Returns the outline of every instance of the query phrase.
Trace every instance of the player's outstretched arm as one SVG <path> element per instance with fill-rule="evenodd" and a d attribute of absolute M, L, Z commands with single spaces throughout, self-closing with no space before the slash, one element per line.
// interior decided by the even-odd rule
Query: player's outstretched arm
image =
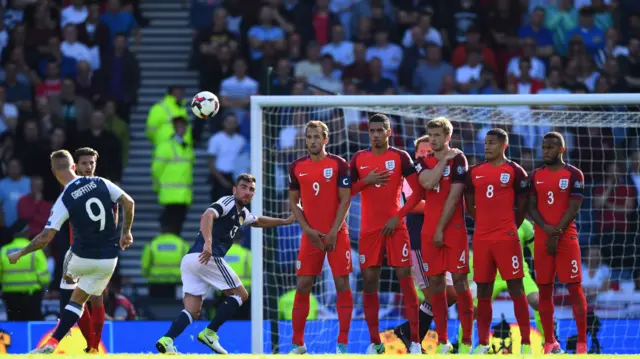
<path fill-rule="evenodd" d="M 260 228 L 272 228 L 280 226 L 283 226 L 291 224 L 295 221 L 295 217 L 292 213 L 289 217 L 285 218 L 276 218 L 265 216 L 261 216 L 257 217 L 255 222 L 251 223 L 250 226 Z"/>
<path fill-rule="evenodd" d="M 10 263 L 15 264 L 21 257 L 38 250 L 44 247 L 53 239 L 55 235 L 58 231 L 52 228 L 45 228 L 42 232 L 35 237 L 29 244 L 20 250 L 16 252 L 9 254 L 8 257 Z"/>

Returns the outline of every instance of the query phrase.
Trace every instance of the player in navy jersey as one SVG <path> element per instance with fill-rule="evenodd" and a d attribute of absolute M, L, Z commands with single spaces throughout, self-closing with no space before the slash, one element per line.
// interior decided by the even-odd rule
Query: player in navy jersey
<path fill-rule="evenodd" d="M 66 221 L 70 220 L 74 237 L 70 253 L 65 259 L 63 272 L 67 278 L 80 279 L 51 338 L 42 346 L 31 352 L 38 354 L 48 354 L 53 353 L 59 342 L 82 315 L 85 304 L 91 295 L 102 295 L 116 267 L 119 250 L 128 248 L 133 242 L 131 231 L 134 213 L 134 200 L 117 186 L 108 180 L 98 177 L 80 177 L 75 174 L 76 167 L 70 153 L 64 149 L 51 153 L 51 164 L 54 175 L 64 188 L 54 205 L 44 230 L 22 249 L 9 255 L 9 263 L 15 263 L 23 256 L 40 249 L 50 242 Z M 120 203 L 124 210 L 124 220 L 122 233 L 118 233 L 113 208 L 113 203 Z"/>
<path fill-rule="evenodd" d="M 91 310 L 84 310 L 82 315 L 77 324 L 87 343 L 87 347 L 85 351 L 91 353 L 98 353 L 98 348 L 100 344 L 105 315 L 103 297 L 102 295 L 90 296 Z M 88 147 L 84 147 L 75 150 L 73 156 L 76 166 L 76 174 L 79 176 L 85 176 L 94 177 L 95 171 L 99 155 L 97 151 Z M 63 273 L 60 285 L 60 309 L 59 313 L 62 314 L 71 297 L 73 291 L 77 286 L 77 282 L 72 278 L 65 278 L 65 273 Z M 71 245 L 73 241 L 73 234 L 71 230 L 71 225 L 68 220 L 61 227 L 62 231 L 68 229 L 69 233 L 69 237 L 62 237 L 62 240 L 68 240 Z M 114 212 L 114 218 L 117 226 L 118 217 L 117 204 L 113 206 Z M 65 257 L 71 253 L 70 247 Z"/>
<path fill-rule="evenodd" d="M 231 267 L 225 262 L 224 257 L 232 245 L 239 229 L 242 225 L 263 228 L 271 228 L 293 223 L 294 219 L 293 214 L 286 219 L 273 218 L 264 216 L 254 217 L 246 207 L 250 204 L 256 189 L 256 178 L 248 173 L 239 175 L 233 188 L 233 195 L 221 197 L 208 208 L 201 217 L 200 230 L 194 244 L 182 260 L 181 267 L 185 309 L 180 313 L 164 336 L 157 341 L 156 348 L 161 353 L 177 353 L 173 340 L 180 335 L 193 320 L 199 318 L 203 298 L 212 288 L 222 291 L 226 297 L 222 304 L 217 308 L 216 315 L 207 327 L 198 334 L 198 341 L 220 354 L 228 354 L 220 344 L 217 332 L 221 325 L 233 317 L 234 313 L 248 298 L 248 294 L 240 280 Z"/>
<path fill-rule="evenodd" d="M 423 199 L 407 216 L 407 227 L 411 243 L 412 263 L 412 275 L 417 286 L 422 292 L 424 296 L 424 301 L 420 304 L 419 321 L 419 332 L 420 342 L 422 342 L 428 331 L 433 320 L 433 316 L 431 302 L 432 292 L 430 288 L 429 281 L 423 270 L 421 247 L 421 234 L 424 221 L 424 210 L 425 202 Z M 414 142 L 414 146 L 416 150 L 415 156 L 417 161 L 422 158 L 433 152 L 428 135 L 417 138 Z M 410 345 L 410 323 L 407 321 L 402 324 L 394 328 L 394 332 L 408 349 Z M 446 289 L 448 300 L 450 306 L 454 305 L 457 301 L 455 290 L 453 284 L 451 273 L 446 272 Z M 406 180 L 403 187 L 403 196 L 405 202 L 412 193 L 410 186 Z"/>

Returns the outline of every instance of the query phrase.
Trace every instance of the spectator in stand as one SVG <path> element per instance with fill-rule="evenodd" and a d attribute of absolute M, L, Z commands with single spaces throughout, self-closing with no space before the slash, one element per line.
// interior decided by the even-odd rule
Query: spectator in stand
<path fill-rule="evenodd" d="M 371 19 L 366 17 L 361 17 L 359 21 L 356 34 L 352 37 L 354 42 L 359 42 L 363 43 L 367 46 L 373 45 L 372 27 L 372 23 Z"/>
<path fill-rule="evenodd" d="M 356 42 L 353 49 L 355 54 L 353 55 L 354 61 L 352 64 L 344 68 L 342 74 L 342 80 L 345 81 L 349 80 L 353 80 L 358 83 L 361 83 L 367 80 L 370 76 L 370 67 L 366 59 L 367 48 L 364 43 Z"/>
<path fill-rule="evenodd" d="M 603 48 L 598 51 L 594 58 L 599 68 L 603 68 L 606 61 L 609 57 L 615 58 L 620 57 L 624 57 L 628 56 L 629 52 L 628 48 L 619 44 L 619 34 L 616 28 L 610 28 L 605 31 L 605 44 Z"/>
<path fill-rule="evenodd" d="M 128 160 L 130 144 L 129 130 L 129 126 L 123 119 L 119 117 L 116 111 L 116 103 L 112 100 L 107 100 L 104 106 L 105 124 L 105 129 L 113 133 L 117 137 L 120 144 L 122 157 L 122 164 L 123 168 L 126 167 Z"/>
<path fill-rule="evenodd" d="M 11 127 L 14 128 L 17 124 L 19 113 L 17 106 L 13 104 L 6 101 L 6 89 L 4 85 L 0 85 L 0 110 L 1 108 L 0 117 L 0 135 L 6 131 Z"/>
<path fill-rule="evenodd" d="M 361 91 L 362 91 L 366 94 L 394 94 L 394 89 L 393 82 L 389 79 L 384 76 L 382 62 L 379 58 L 375 57 L 370 61 L 370 74 L 369 78 L 359 85 Z"/>
<path fill-rule="evenodd" d="M 294 84 L 293 80 L 291 76 L 291 65 L 289 60 L 285 58 L 280 58 L 278 62 L 275 72 L 275 76 L 270 79 L 270 88 L 266 89 L 266 83 L 263 87 L 260 92 L 266 95 L 290 95 L 292 91 L 293 84 Z"/>
<path fill-rule="evenodd" d="M 417 32 L 415 30 L 416 27 L 420 29 L 420 33 L 424 39 L 424 43 L 433 43 L 441 47 L 443 46 L 442 36 L 438 30 L 432 26 L 433 11 L 428 11 L 419 12 L 417 25 L 415 27 L 409 28 L 405 31 L 402 41 L 402 45 L 406 48 L 409 48 L 413 46 L 415 41 Z"/>
<path fill-rule="evenodd" d="M 607 0 L 605 5 L 605 0 L 590 0 L 591 6 L 594 12 L 594 22 L 596 27 L 603 31 L 605 31 L 613 26 L 613 17 L 612 12 L 614 7 L 610 5 L 611 0 Z"/>
<path fill-rule="evenodd" d="M 67 144 L 67 137 L 66 133 L 62 127 L 54 127 L 50 133 L 48 151 L 50 153 L 62 149 L 69 149 L 73 148 Z M 53 175 L 52 171 L 46 171 L 45 175 L 42 176 L 45 184 L 44 197 L 47 201 L 55 202 L 61 191 L 61 186 Z M 60 256 L 64 257 L 64 251 Z"/>
<path fill-rule="evenodd" d="M 403 48 L 403 56 L 398 73 L 398 81 L 399 87 L 406 91 L 413 91 L 413 76 L 416 69 L 420 63 L 424 63 L 423 59 L 425 58 L 426 47 L 422 29 L 416 26 L 411 29 L 411 34 L 413 38 L 413 45 L 407 48 Z"/>
<path fill-rule="evenodd" d="M 557 95 L 570 94 L 571 92 L 567 89 L 562 86 L 562 76 L 560 71 L 555 69 L 550 71 L 546 83 L 546 87 L 540 90 L 537 94 L 553 95 Z M 560 110 L 567 107 L 561 106 L 552 108 Z"/>
<path fill-rule="evenodd" d="M 110 32 L 110 38 L 113 43 L 118 34 L 124 33 L 126 37 L 134 35 L 136 48 L 140 43 L 140 34 L 138 26 L 133 16 L 130 12 L 124 11 L 121 6 L 119 0 L 108 0 L 108 10 L 100 16 L 100 21 L 108 25 Z"/>
<path fill-rule="evenodd" d="M 413 75 L 413 87 L 417 93 L 421 94 L 432 95 L 438 94 L 442 87 L 443 79 L 446 75 L 453 76 L 454 74 L 454 69 L 450 65 L 442 60 L 442 49 L 436 44 L 431 43 L 427 45 L 426 61 L 418 66 Z"/>
<path fill-rule="evenodd" d="M 97 76 L 92 76 L 91 65 L 86 61 L 79 61 L 78 64 L 76 80 L 76 94 L 84 98 L 93 103 L 95 103 L 101 100 L 101 96 L 100 92 L 102 87 L 99 83 L 100 78 Z"/>
<path fill-rule="evenodd" d="M 45 53 L 47 52 L 48 44 L 51 37 L 60 36 L 60 27 L 52 15 L 52 10 L 46 2 L 42 2 L 36 6 L 32 21 L 28 24 L 28 35 L 26 39 L 26 46 L 32 50 L 29 52 Z"/>
<path fill-rule="evenodd" d="M 91 63 L 99 65 L 95 69 L 99 69 L 102 62 L 102 59 L 107 56 L 107 50 L 110 49 L 110 32 L 108 25 L 100 22 L 100 4 L 93 2 L 88 7 L 88 15 L 85 22 L 77 25 L 76 27 L 79 41 L 87 46 L 91 53 L 92 59 Z"/>
<path fill-rule="evenodd" d="M 494 52 L 488 47 L 481 43 L 481 36 L 479 28 L 475 26 L 470 26 L 466 32 L 466 42 L 457 46 L 452 55 L 451 64 L 455 69 L 465 65 L 468 61 L 468 52 L 472 51 L 481 52 L 481 57 L 483 64 L 497 70 L 497 65 Z"/>
<path fill-rule="evenodd" d="M 130 300 L 123 295 L 116 292 L 112 285 L 109 285 L 104 294 L 105 319 L 111 321 L 128 321 L 137 319 L 137 313 L 134 306 Z"/>
<path fill-rule="evenodd" d="M 532 37 L 528 37 L 521 40 L 522 56 L 513 57 L 509 62 L 507 69 L 507 78 L 510 74 L 515 77 L 520 77 L 520 67 L 519 63 L 521 58 L 528 58 L 531 63 L 530 77 L 540 80 L 544 80 L 546 77 L 546 67 L 544 62 L 539 58 L 535 56 L 537 47 L 536 40 Z"/>
<path fill-rule="evenodd" d="M 630 37 L 628 45 L 629 55 L 623 58 L 618 58 L 620 65 L 622 74 L 623 74 L 631 92 L 640 92 L 640 37 Z"/>
<path fill-rule="evenodd" d="M 88 9 L 85 5 L 83 0 L 71 0 L 69 5 L 62 10 L 60 16 L 60 26 L 64 28 L 68 24 L 72 25 L 76 25 L 85 22 L 88 16 Z"/>
<path fill-rule="evenodd" d="M 211 59 L 215 57 L 221 46 L 229 43 L 238 41 L 237 37 L 228 30 L 227 20 L 228 14 L 224 8 L 220 7 L 213 12 L 213 21 L 210 27 L 199 29 L 196 40 L 199 52 L 198 54 L 200 63 L 206 66 Z"/>
<path fill-rule="evenodd" d="M 250 97 L 258 94 L 259 83 L 247 75 L 247 66 L 244 59 L 239 58 L 234 61 L 234 76 L 226 79 L 222 82 L 220 94 L 222 107 L 226 110 L 234 112 L 239 121 L 241 133 L 248 139 L 250 138 L 249 106 L 250 102 Z"/>
<path fill-rule="evenodd" d="M 342 24 L 334 24 L 332 30 L 332 41 L 322 47 L 321 54 L 324 55 L 330 55 L 334 60 L 336 67 L 341 69 L 354 63 L 354 46 L 353 42 L 345 40 L 344 28 Z"/>
<path fill-rule="evenodd" d="M 14 158 L 16 153 L 15 144 L 15 140 L 13 134 L 6 132 L 0 136 L 0 178 L 5 178 L 8 174 L 8 164 L 10 160 Z"/>
<path fill-rule="evenodd" d="M 625 78 L 622 74 L 620 70 L 620 66 L 618 61 L 614 58 L 609 57 L 605 62 L 602 73 L 602 77 L 606 78 L 608 82 L 609 86 L 609 91 L 612 93 L 625 93 L 629 92 L 629 87 Z"/>
<path fill-rule="evenodd" d="M 456 69 L 455 77 L 456 83 L 462 93 L 468 93 L 472 89 L 477 87 L 483 65 L 481 62 L 481 53 L 475 50 L 470 50 L 467 55 L 467 64 Z"/>
<path fill-rule="evenodd" d="M 23 171 L 26 176 L 43 176 L 46 172 L 50 172 L 50 166 L 49 153 L 41 135 L 38 121 L 30 118 L 25 120 L 22 125 L 22 135 L 16 139 L 16 145 L 18 156 L 23 166 Z"/>
<path fill-rule="evenodd" d="M 609 291 L 610 285 L 611 269 L 606 264 L 602 263 L 601 249 L 597 246 L 589 246 L 583 250 L 582 279 L 582 284 L 588 304 L 592 307 L 595 303 L 596 299 L 598 293 Z"/>
<path fill-rule="evenodd" d="M 334 25 L 340 23 L 336 16 L 329 11 L 329 0 L 315 0 L 315 7 L 310 21 L 312 25 L 314 33 L 314 39 L 322 46 L 329 42 L 331 32 Z"/>
<path fill-rule="evenodd" d="M 334 63 L 333 58 L 329 55 L 324 55 L 322 59 L 322 74 L 319 76 L 315 76 L 309 79 L 309 83 L 314 85 L 324 90 L 334 93 L 343 93 L 343 85 L 340 79 L 340 71 L 334 69 Z M 328 94 L 325 92 L 321 92 L 315 89 L 312 89 L 312 92 L 322 95 L 323 94 Z"/>
<path fill-rule="evenodd" d="M 480 77 L 478 81 L 477 87 L 471 90 L 470 94 L 491 95 L 503 94 L 505 92 L 498 86 L 498 82 L 493 70 L 487 67 L 483 67 L 480 73 Z"/>
<path fill-rule="evenodd" d="M 572 39 L 577 36 L 582 38 L 584 42 L 589 55 L 593 56 L 601 49 L 604 47 L 604 42 L 605 38 L 604 33 L 602 30 L 595 26 L 594 19 L 594 12 L 593 8 L 585 7 L 580 10 L 579 22 L 578 26 L 567 33 L 566 38 L 568 39 Z"/>
<path fill-rule="evenodd" d="M 30 68 L 26 61 L 25 56 L 25 49 L 21 47 L 15 47 L 11 50 L 9 61 L 16 65 L 17 75 L 16 74 L 17 81 L 21 83 L 30 87 L 40 82 L 40 78 L 36 72 Z M 1 75 L 4 79 L 5 74 L 3 71 Z"/>
<path fill-rule="evenodd" d="M 250 28 L 247 34 L 250 48 L 251 50 L 251 59 L 254 60 L 259 59 L 262 55 L 262 43 L 265 41 L 281 41 L 285 39 L 285 32 L 279 27 L 273 25 L 273 9 L 267 6 L 263 6 L 260 10 L 259 21 L 260 21 L 259 25 L 255 25 Z"/>
<path fill-rule="evenodd" d="M 520 58 L 519 63 L 520 76 L 514 78 L 509 83 L 514 87 L 515 93 L 520 94 L 535 94 L 539 91 L 544 88 L 544 83 L 538 79 L 532 78 L 530 74 L 532 66 L 530 58 Z"/>
<path fill-rule="evenodd" d="M 375 31 L 375 45 L 371 46 L 367 49 L 367 56 L 366 54 L 367 61 L 371 62 L 373 58 L 378 58 L 382 64 L 382 72 L 384 77 L 390 79 L 395 85 L 397 81 L 398 70 L 402 61 L 403 54 L 402 49 L 399 45 L 389 42 L 389 36 L 388 29 L 380 28 Z"/>
<path fill-rule="evenodd" d="M 19 199 L 17 204 L 18 216 L 18 221 L 22 226 L 26 225 L 29 238 L 32 239 L 41 232 L 46 224 L 52 208 L 52 202 L 48 201 L 44 199 L 44 180 L 39 176 L 31 176 L 30 193 L 23 196 Z"/>
<path fill-rule="evenodd" d="M 276 48 L 276 43 L 269 41 L 264 41 L 262 44 L 262 52 L 263 56 L 258 59 L 253 61 L 249 67 L 251 69 L 250 73 L 250 77 L 254 78 L 261 82 L 263 82 L 268 73 L 268 69 L 276 66 L 279 57 Z"/>
<path fill-rule="evenodd" d="M 36 97 L 49 97 L 54 96 L 60 93 L 61 89 L 62 83 L 60 75 L 60 71 L 58 63 L 54 61 L 50 61 L 46 66 L 46 73 L 45 77 L 42 82 L 37 85 L 35 91 Z"/>
<path fill-rule="evenodd" d="M 569 32 L 576 28 L 578 25 L 578 10 L 573 7 L 572 0 L 558 0 L 557 6 L 553 5 L 548 7 L 545 19 L 545 27 L 553 32 L 553 40 L 555 52 L 563 55 L 567 54 L 566 44 L 571 38 L 567 36 Z"/>
<path fill-rule="evenodd" d="M 17 105 L 21 112 L 31 112 L 32 108 L 32 90 L 28 85 L 18 82 L 17 77 L 17 66 L 13 63 L 9 63 L 5 65 L 5 78 L 4 85 L 6 93 L 6 101 Z"/>
<path fill-rule="evenodd" d="M 91 103 L 85 99 L 76 95 L 75 92 L 76 88 L 74 80 L 69 78 L 62 79 L 62 88 L 60 94 L 51 97 L 50 102 L 51 110 L 54 117 L 55 124 L 64 128 L 67 135 L 67 139 L 73 142 L 77 139 L 77 133 L 88 129 L 93 107 Z"/>
<path fill-rule="evenodd" d="M 483 17 L 483 21 L 487 44 L 494 52 L 496 59 L 496 70 L 501 72 L 505 69 L 514 49 L 518 43 L 518 30 L 521 24 L 521 11 L 519 1 L 503 0 L 497 0 L 490 4 L 485 5 Z"/>
<path fill-rule="evenodd" d="M 303 60 L 297 63 L 294 70 L 294 75 L 299 79 L 308 79 L 314 76 L 321 75 L 322 73 L 322 66 L 320 63 L 320 45 L 314 41 L 310 41 L 307 45 L 307 57 Z"/>
<path fill-rule="evenodd" d="M 578 81 L 586 86 L 589 92 L 595 92 L 596 84 L 597 79 L 600 77 L 600 73 L 597 71 L 592 57 L 584 55 L 579 58 L 579 70 Z"/>
<path fill-rule="evenodd" d="M 2 221 L 0 222 L 5 229 L 11 228 L 18 218 L 18 210 L 17 206 L 19 199 L 25 195 L 30 193 L 31 189 L 31 180 L 27 177 L 23 175 L 21 162 L 18 158 L 14 158 L 9 160 L 7 168 L 7 177 L 0 181 L 0 202 L 2 205 Z"/>
<path fill-rule="evenodd" d="M 39 63 L 39 69 L 40 73 L 46 73 L 46 67 L 48 63 L 53 62 L 57 63 L 60 70 L 60 77 L 75 77 L 76 73 L 77 63 L 75 59 L 62 54 L 60 41 L 58 37 L 52 36 L 54 37 L 49 38 L 48 47 L 47 51 Z"/>
<path fill-rule="evenodd" d="M 469 29 L 478 27 L 482 25 L 482 18 L 479 0 L 452 0 L 450 5 L 446 6 L 447 11 L 442 13 L 441 16 L 445 20 L 447 37 L 449 42 L 449 47 L 453 49 L 461 45 L 469 42 Z M 465 62 L 463 58 L 462 64 Z M 453 67 L 457 67 L 455 63 Z"/>
<path fill-rule="evenodd" d="M 231 50 L 228 44 L 224 44 L 220 44 L 216 51 L 210 54 L 201 53 L 200 62 L 200 75 L 199 80 L 200 84 L 200 88 L 210 88 L 213 93 L 219 93 L 221 81 L 233 75 L 233 62 Z"/>
<path fill-rule="evenodd" d="M 68 24 L 63 31 L 64 36 L 64 40 L 61 44 L 61 48 L 60 49 L 63 55 L 72 58 L 76 60 L 76 62 L 85 61 L 91 64 L 93 70 L 94 70 L 100 67 L 100 63 L 92 63 L 93 57 L 88 47 L 84 44 L 78 41 L 77 36 L 77 30 L 75 25 Z M 99 58 L 95 59 L 99 61 Z"/>
<path fill-rule="evenodd" d="M 38 122 L 41 129 L 41 133 L 43 138 L 48 137 L 53 129 L 54 121 L 50 108 L 49 98 L 44 96 L 36 97 L 36 112 L 34 115 L 34 117 Z"/>
<path fill-rule="evenodd" d="M 122 165 L 122 149 L 119 139 L 111 132 L 105 128 L 105 114 L 99 110 L 95 110 L 92 115 L 89 129 L 78 134 L 77 147 L 89 147 L 95 149 L 100 155 L 100 159 L 96 168 L 96 175 L 106 178 L 116 183 L 120 183 L 122 179 L 123 166 Z"/>
<path fill-rule="evenodd" d="M 134 55 L 127 48 L 127 39 L 124 33 L 120 33 L 115 36 L 114 41 L 114 51 L 112 55 L 104 59 L 104 63 L 101 72 L 101 80 L 99 80 L 103 87 L 101 94 L 110 97 L 116 101 L 118 115 L 129 124 L 132 105 L 137 104 L 138 92 L 140 85 L 140 69 L 138 61 Z"/>
<path fill-rule="evenodd" d="M 232 194 L 232 188 L 234 184 L 238 160 L 247 147 L 248 142 L 244 137 L 237 133 L 238 127 L 238 121 L 236 117 L 233 113 L 226 113 L 223 119 L 222 130 L 216 133 L 209 139 L 207 152 L 210 157 L 209 162 L 211 189 L 211 197 L 212 201 L 217 201 L 220 197 Z"/>
<path fill-rule="evenodd" d="M 548 29 L 544 27 L 545 17 L 545 9 L 541 7 L 536 7 L 531 16 L 530 24 L 521 27 L 519 31 L 519 38 L 522 40 L 531 37 L 535 39 L 537 46 L 535 56 L 545 59 L 549 58 L 553 53 L 553 33 Z"/>
<path fill-rule="evenodd" d="M 7 47 L 9 39 L 9 35 L 5 27 L 4 26 L 4 22 L 0 20 L 0 56 L 2 56 L 5 48 Z M 0 14 L 2 14 L 2 16 L 4 12 L 0 9 Z"/>

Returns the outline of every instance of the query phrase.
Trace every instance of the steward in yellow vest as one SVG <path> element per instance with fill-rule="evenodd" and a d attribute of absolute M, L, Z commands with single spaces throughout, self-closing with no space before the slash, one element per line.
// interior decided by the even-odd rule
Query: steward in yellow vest
<path fill-rule="evenodd" d="M 237 243 L 234 243 L 230 248 L 224 258 L 226 262 L 234 271 L 238 276 L 249 293 L 250 293 L 251 281 L 251 251 Z"/>
<path fill-rule="evenodd" d="M 10 265 L 7 255 L 26 247 L 30 241 L 24 237 L 19 237 L 0 248 L 0 282 L 2 286 L 2 298 L 6 304 L 8 321 L 27 321 L 42 320 L 41 307 L 43 295 L 43 290 L 47 288 L 51 278 L 48 268 L 47 260 L 43 251 L 39 250 L 23 257 L 15 264 Z"/>
<path fill-rule="evenodd" d="M 170 86 L 167 93 L 163 99 L 152 106 L 149 112 L 146 123 L 145 134 L 155 147 L 162 142 L 172 137 L 174 133 L 174 129 L 172 120 L 177 117 L 181 117 L 188 118 L 187 102 L 184 98 L 184 88 L 179 86 Z M 192 143 L 191 126 L 187 126 L 185 141 Z"/>
<path fill-rule="evenodd" d="M 162 233 L 157 236 L 149 243 L 144 248 L 141 259 L 141 263 L 142 275 L 146 278 L 149 285 L 151 297 L 174 297 L 176 285 L 181 282 L 181 275 L 180 268 L 182 257 L 189 251 L 189 244 L 176 234 L 171 232 L 167 226 L 163 226 Z"/>

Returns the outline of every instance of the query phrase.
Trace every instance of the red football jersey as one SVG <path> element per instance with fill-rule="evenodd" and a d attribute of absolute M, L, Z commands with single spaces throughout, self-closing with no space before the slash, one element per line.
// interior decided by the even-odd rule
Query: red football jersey
<path fill-rule="evenodd" d="M 377 168 L 379 173 L 385 170 L 390 170 L 389 181 L 384 185 L 378 185 L 366 186 L 361 192 L 361 232 L 369 232 L 383 228 L 386 222 L 398 212 L 402 206 L 401 200 L 404 178 L 415 173 L 414 164 L 407 152 L 390 146 L 387 151 L 380 155 L 374 155 L 370 148 L 356 152 L 352 158 L 350 164 L 351 182 L 355 183 Z"/>
<path fill-rule="evenodd" d="M 569 207 L 569 199 L 577 197 L 582 198 L 584 191 L 584 177 L 582 172 L 577 168 L 567 164 L 563 169 L 554 172 L 550 171 L 548 167 L 544 166 L 537 169 L 532 173 L 531 180 L 531 194 L 535 195 L 537 199 L 537 208 L 541 216 L 545 222 L 553 226 L 558 225 L 562 217 Z M 567 228 L 565 232 L 569 235 L 577 236 L 577 229 L 574 220 Z M 536 233 L 544 233 L 540 227 L 536 224 Z"/>
<path fill-rule="evenodd" d="M 348 164 L 343 158 L 329 153 L 325 158 L 317 162 L 312 161 L 310 156 L 304 156 L 294 161 L 289 168 L 290 190 L 300 191 L 300 198 L 306 220 L 312 228 L 323 233 L 328 233 L 333 225 L 340 202 L 338 191 L 338 187 L 347 188 L 351 187 Z M 344 229 L 347 225 L 343 224 Z"/>
<path fill-rule="evenodd" d="M 433 190 L 425 191 L 424 223 L 421 231 L 434 232 L 437 226 L 452 184 L 455 183 L 463 183 L 464 185 L 468 169 L 468 163 L 464 154 L 460 154 L 453 159 L 449 161 L 437 186 Z M 446 228 L 461 228 L 465 230 L 464 213 L 464 203 L 462 199 L 458 204 L 454 213 L 447 224 Z M 439 162 L 434 153 L 428 155 L 419 159 L 416 168 L 418 175 L 423 171 L 433 169 Z"/>
<path fill-rule="evenodd" d="M 529 189 L 529 184 L 526 171 L 513 161 L 507 161 L 501 165 L 497 166 L 484 162 L 471 167 L 467 175 L 467 191 L 474 193 L 476 211 L 474 239 L 479 238 L 490 240 L 504 238 L 504 234 L 517 235 L 517 228 L 514 209 L 516 195 L 526 195 Z"/>

